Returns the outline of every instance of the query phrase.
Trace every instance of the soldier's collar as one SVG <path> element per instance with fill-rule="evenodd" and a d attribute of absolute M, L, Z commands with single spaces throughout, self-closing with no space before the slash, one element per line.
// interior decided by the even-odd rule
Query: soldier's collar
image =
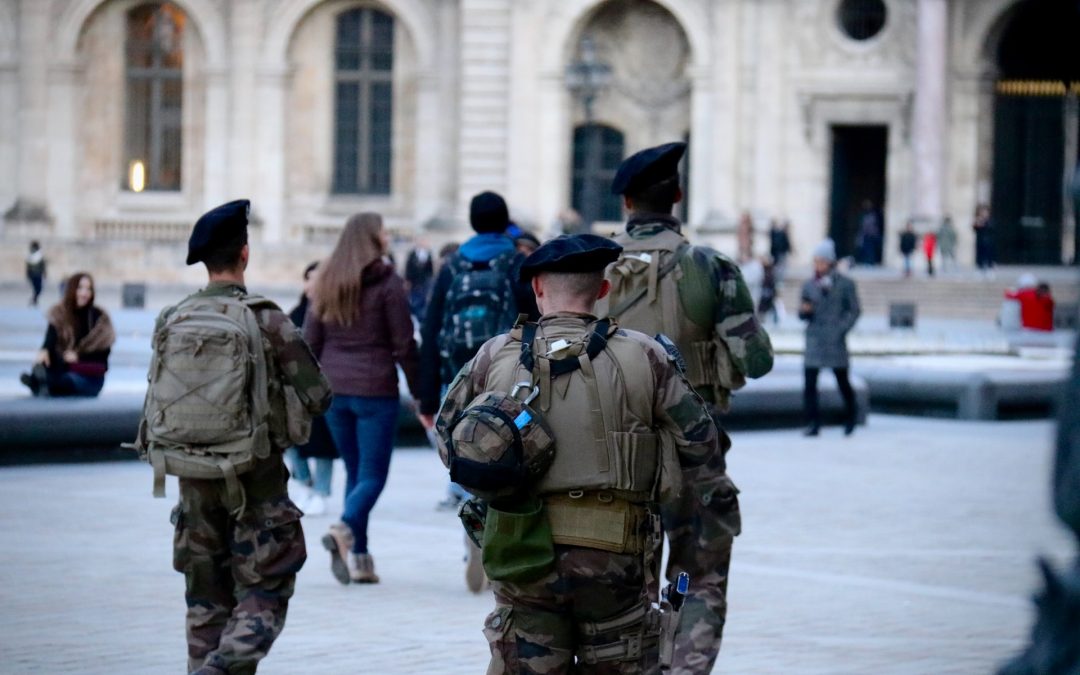
<path fill-rule="evenodd" d="M 205 290 L 228 289 L 236 289 L 245 294 L 247 293 L 246 287 L 235 282 L 229 281 L 209 281 L 205 289 Z"/>
<path fill-rule="evenodd" d="M 629 218 L 625 227 L 627 233 L 632 234 L 639 230 L 646 228 L 654 228 L 658 229 L 662 228 L 669 229 L 681 234 L 681 228 L 682 224 L 679 219 L 670 214 L 654 213 L 634 213 Z"/>
<path fill-rule="evenodd" d="M 587 324 L 599 319 L 593 314 L 568 311 L 559 311 L 545 314 L 540 318 L 538 323 L 542 325 L 553 323 L 560 323 L 564 324 L 574 322 L 583 322 Z"/>

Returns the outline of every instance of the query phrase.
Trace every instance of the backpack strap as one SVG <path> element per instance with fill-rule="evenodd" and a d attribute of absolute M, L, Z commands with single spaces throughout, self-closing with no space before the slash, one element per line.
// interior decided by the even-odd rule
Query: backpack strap
<path fill-rule="evenodd" d="M 689 244 L 683 242 L 675 251 L 671 258 L 662 266 L 658 265 L 655 256 L 650 262 L 648 282 L 645 287 L 637 290 L 628 296 L 616 307 L 609 310 L 609 315 L 617 318 L 636 305 L 647 296 L 650 303 L 655 302 L 659 282 L 676 268 L 689 248 Z"/>

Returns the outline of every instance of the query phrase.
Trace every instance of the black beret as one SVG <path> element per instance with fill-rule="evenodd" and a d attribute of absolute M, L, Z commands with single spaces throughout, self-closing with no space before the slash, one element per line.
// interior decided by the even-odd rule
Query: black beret
<path fill-rule="evenodd" d="M 527 281 L 538 274 L 545 272 L 565 272 L 569 273 L 602 271 L 611 263 L 617 260 L 623 249 L 620 245 L 609 238 L 593 234 L 561 235 L 544 244 L 525 259 L 520 270 L 521 281 Z"/>
<path fill-rule="evenodd" d="M 674 176 L 678 175 L 678 165 L 686 150 L 688 144 L 681 142 L 674 142 L 642 150 L 624 160 L 618 168 L 612 182 L 611 193 L 619 195 L 631 195 Z"/>
<path fill-rule="evenodd" d="M 248 221 L 250 210 L 250 200 L 242 199 L 223 204 L 209 211 L 199 218 L 194 227 L 188 243 L 188 255 L 185 263 L 191 265 L 201 261 L 204 254 L 222 245 L 234 243 L 240 241 L 246 243 Z"/>
<path fill-rule="evenodd" d="M 470 224 L 477 233 L 501 233 L 505 232 L 510 223 L 508 208 L 504 199 L 496 193 L 488 191 L 477 194 L 472 198 L 470 206 Z"/>

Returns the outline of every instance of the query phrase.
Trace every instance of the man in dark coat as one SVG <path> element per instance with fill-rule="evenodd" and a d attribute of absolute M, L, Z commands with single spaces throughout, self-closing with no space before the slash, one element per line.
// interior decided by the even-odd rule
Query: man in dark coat
<path fill-rule="evenodd" d="M 819 434 L 820 424 L 817 383 L 819 373 L 822 368 L 832 368 L 845 405 L 844 430 L 846 436 L 854 432 L 857 416 L 855 396 L 848 377 L 849 357 L 845 337 L 855 324 L 860 314 L 860 307 L 854 281 L 836 271 L 836 254 L 834 242 L 827 238 L 814 249 L 814 266 L 815 276 L 803 284 L 798 316 L 807 322 L 804 362 L 805 381 L 804 396 L 804 408 L 808 426 L 804 435 L 815 436 Z"/>

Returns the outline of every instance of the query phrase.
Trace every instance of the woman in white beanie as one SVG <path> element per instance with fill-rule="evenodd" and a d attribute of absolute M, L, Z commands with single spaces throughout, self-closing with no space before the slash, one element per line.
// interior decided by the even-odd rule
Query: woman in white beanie
<path fill-rule="evenodd" d="M 857 419 L 855 395 L 848 378 L 849 356 L 846 344 L 846 337 L 861 313 L 854 281 L 836 271 L 836 251 L 834 241 L 826 239 L 813 249 L 814 277 L 803 284 L 798 316 L 807 322 L 804 362 L 805 385 L 804 390 L 804 409 L 808 425 L 804 435 L 817 436 L 820 429 L 820 417 L 817 387 L 818 376 L 821 368 L 832 368 L 845 405 L 844 430 L 845 436 L 853 433 Z"/>

